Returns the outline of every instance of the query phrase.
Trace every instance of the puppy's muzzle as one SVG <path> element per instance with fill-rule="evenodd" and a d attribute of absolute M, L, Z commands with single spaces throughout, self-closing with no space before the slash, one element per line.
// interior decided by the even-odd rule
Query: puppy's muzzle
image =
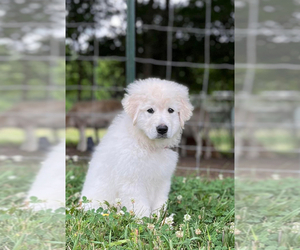
<path fill-rule="evenodd" d="M 165 137 L 167 132 L 168 132 L 168 127 L 165 125 L 160 125 L 156 127 L 157 132 L 160 138 L 161 137 Z"/>

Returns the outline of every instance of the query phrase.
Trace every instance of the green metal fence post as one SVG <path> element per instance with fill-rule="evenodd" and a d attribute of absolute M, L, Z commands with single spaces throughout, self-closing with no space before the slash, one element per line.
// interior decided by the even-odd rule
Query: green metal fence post
<path fill-rule="evenodd" d="M 127 0 L 127 24 L 126 45 L 126 80 L 127 84 L 132 83 L 135 79 L 135 0 Z"/>

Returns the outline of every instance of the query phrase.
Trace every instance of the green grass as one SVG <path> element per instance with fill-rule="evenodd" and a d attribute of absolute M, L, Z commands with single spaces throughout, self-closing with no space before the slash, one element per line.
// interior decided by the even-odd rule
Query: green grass
<path fill-rule="evenodd" d="M 7 211 L 0 210 L 0 249 L 14 249 L 12 250 L 23 249 L 37 250 L 44 249 L 65 249 L 65 237 L 64 233 L 65 223 L 65 215 L 58 211 L 54 213 L 47 211 L 42 211 L 36 212 L 23 210 L 12 208 Z"/>
<path fill-rule="evenodd" d="M 67 210 L 66 219 L 67 249 L 162 249 L 234 249 L 233 220 L 234 222 L 234 188 L 233 179 L 213 180 L 194 178 L 174 177 L 172 183 L 167 210 L 159 219 L 155 215 L 151 218 L 136 219 L 125 207 L 121 210 L 125 213 L 121 216 L 114 207 L 110 207 L 107 211 L 100 208 L 98 210 L 84 211 L 78 208 L 78 198 L 84 179 L 86 169 L 85 165 L 80 165 L 68 164 L 66 177 L 67 179 Z M 167 224 L 169 216 L 173 213 L 175 214 L 173 223 Z M 184 221 L 184 216 L 187 214 L 191 216 L 190 221 Z M 181 195 L 182 199 L 177 198 Z"/>
<path fill-rule="evenodd" d="M 25 139 L 25 133 L 23 129 L 15 128 L 1 128 L 0 131 L 0 144 L 7 146 L 8 145 L 20 145 Z M 55 140 L 53 132 L 51 129 L 48 129 L 38 128 L 35 133 L 37 137 L 42 137 L 42 136 L 46 137 L 52 142 Z M 58 134 L 59 138 L 64 138 L 65 133 L 65 129 L 60 129 L 59 131 L 58 129 Z"/>
<path fill-rule="evenodd" d="M 22 250 L 28 249 L 32 250 L 53 249 L 65 249 L 65 215 L 61 212 L 65 210 L 59 210 L 55 212 L 45 211 L 41 211 L 35 212 L 31 210 L 25 209 L 23 201 L 26 196 L 26 193 L 29 189 L 40 166 L 40 163 L 27 163 L 17 164 L 6 160 L 5 164 L 2 163 L 0 175 L 0 249 L 11 250 Z"/>
<path fill-rule="evenodd" d="M 257 181 L 237 180 L 235 185 L 236 217 L 236 245 L 241 249 L 293 250 L 300 249 L 300 190 L 299 179 L 285 178 L 286 179 Z"/>
<path fill-rule="evenodd" d="M 37 212 L 23 209 L 23 200 L 40 166 L 39 163 L 18 163 L 7 161 L 1 166 L 0 181 L 0 249 L 28 249 L 32 250 L 45 249 L 189 249 L 234 249 L 234 238 L 236 243 L 236 249 L 250 250 L 257 249 L 300 250 L 300 188 L 299 179 L 295 178 L 255 181 L 237 179 L 235 185 L 233 179 L 215 180 L 202 179 L 191 177 L 174 177 L 168 203 L 167 213 L 160 217 L 146 218 L 142 221 L 138 220 L 124 209 L 124 215 L 118 214 L 112 206 L 109 211 L 101 210 L 84 212 L 78 208 L 78 199 L 84 180 L 87 167 L 87 163 L 73 164 L 70 160 L 67 165 L 66 182 L 67 211 L 65 215 L 58 212 L 43 211 Z M 171 227 L 166 222 L 171 213 L 175 214 Z M 234 211 L 236 211 L 236 228 L 234 237 L 232 223 L 234 219 Z M 190 221 L 183 221 L 186 214 L 191 216 Z M 178 232 L 182 231 L 182 238 L 177 237 Z M 180 194 L 182 199 L 177 199 Z"/>

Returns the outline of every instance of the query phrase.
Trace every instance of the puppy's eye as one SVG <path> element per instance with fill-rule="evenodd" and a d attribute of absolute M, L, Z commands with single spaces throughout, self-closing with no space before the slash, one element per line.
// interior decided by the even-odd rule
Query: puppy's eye
<path fill-rule="evenodd" d="M 148 113 L 153 114 L 154 112 L 155 111 L 151 108 L 147 110 Z"/>
<path fill-rule="evenodd" d="M 168 111 L 169 113 L 173 113 L 175 111 L 171 108 L 169 108 Z"/>

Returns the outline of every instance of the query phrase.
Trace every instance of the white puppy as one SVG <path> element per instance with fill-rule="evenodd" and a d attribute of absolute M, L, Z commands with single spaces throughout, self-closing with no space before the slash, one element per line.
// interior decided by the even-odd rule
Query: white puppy
<path fill-rule="evenodd" d="M 193 108 L 189 100 L 187 87 L 170 81 L 150 78 L 149 79 L 136 81 L 128 86 L 127 93 L 122 101 L 124 111 L 116 117 L 99 146 L 96 149 L 91 161 L 82 192 L 82 197 L 86 197 L 90 202 L 83 204 L 84 209 L 97 208 L 103 205 L 103 201 L 107 201 L 111 204 L 115 204 L 120 198 L 122 205 L 129 210 L 133 210 L 137 216 L 149 216 L 153 212 L 161 208 L 167 200 L 171 182 L 171 177 L 177 164 L 178 154 L 170 148 L 178 145 L 185 122 L 191 117 Z"/>

